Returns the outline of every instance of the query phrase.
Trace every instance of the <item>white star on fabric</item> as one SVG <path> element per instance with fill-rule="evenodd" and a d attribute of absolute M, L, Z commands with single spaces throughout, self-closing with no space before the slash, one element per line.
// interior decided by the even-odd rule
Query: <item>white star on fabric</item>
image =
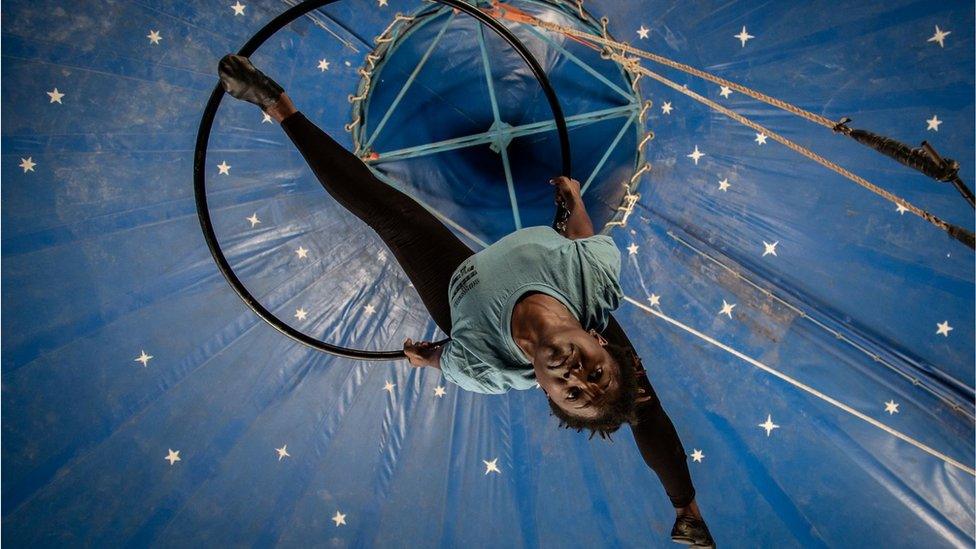
<path fill-rule="evenodd" d="M 723 314 L 727 315 L 731 320 L 732 316 L 732 310 L 737 304 L 730 304 L 723 299 L 723 305 L 721 310 L 719 311 L 719 315 Z"/>
<path fill-rule="evenodd" d="M 287 451 L 287 445 L 285 445 L 281 448 L 276 448 L 276 451 L 278 455 L 278 460 L 280 461 L 285 457 L 291 457 L 291 456 Z"/>
<path fill-rule="evenodd" d="M 235 16 L 239 15 L 243 16 L 246 5 L 241 4 L 238 0 L 234 5 L 230 6 L 233 11 Z"/>
<path fill-rule="evenodd" d="M 896 211 L 902 215 L 909 209 L 900 203 L 897 204 L 896 205 Z"/>
<path fill-rule="evenodd" d="M 939 131 L 939 125 L 943 122 L 937 119 L 937 115 L 933 115 L 931 119 L 926 120 L 927 124 L 927 130 L 935 131 Z"/>
<path fill-rule="evenodd" d="M 321 59 L 318 63 L 317 67 L 319 68 L 321 72 L 323 72 L 327 70 L 329 70 L 330 64 L 326 59 Z"/>
<path fill-rule="evenodd" d="M 375 310 L 374 306 L 370 304 L 368 304 L 364 307 L 366 315 L 370 315 L 374 314 Z"/>
<path fill-rule="evenodd" d="M 273 123 L 273 121 L 272 117 L 268 114 L 267 113 L 263 113 L 262 123 Z"/>
<path fill-rule="evenodd" d="M 719 93 L 722 97 L 727 98 L 731 95 L 732 92 L 730 88 L 726 86 L 721 86 L 720 92 Z"/>
<path fill-rule="evenodd" d="M 336 515 L 330 519 L 335 522 L 337 527 L 341 525 L 345 525 L 346 524 L 345 519 L 346 515 L 341 513 L 337 510 Z"/>
<path fill-rule="evenodd" d="M 634 243 L 633 243 L 627 248 L 629 252 L 629 255 L 634 255 L 638 252 L 639 246 Z"/>
<path fill-rule="evenodd" d="M 141 355 L 133 360 L 137 362 L 141 362 L 144 367 L 148 367 L 147 366 L 148 361 L 155 357 L 151 356 L 153 355 L 149 355 L 143 350 L 141 350 Z"/>
<path fill-rule="evenodd" d="M 445 387 L 441 386 L 439 386 L 435 388 L 435 396 L 440 397 L 444 397 L 446 393 Z"/>
<path fill-rule="evenodd" d="M 300 309 L 296 309 L 296 313 L 295 313 L 294 317 L 299 320 L 306 320 L 308 312 L 302 308 L 298 308 Z"/>
<path fill-rule="evenodd" d="M 149 40 L 152 45 L 158 45 L 162 37 L 159 31 L 154 30 L 150 30 L 149 34 L 145 36 L 149 39 Z"/>
<path fill-rule="evenodd" d="M 231 166 L 226 163 L 226 161 L 222 161 L 222 163 L 217 166 L 219 171 L 219 174 L 229 175 L 229 171 L 231 167 Z"/>
<path fill-rule="evenodd" d="M 246 218 L 251 224 L 251 228 L 252 228 L 257 224 L 261 223 L 261 222 L 258 218 L 256 212 L 250 217 Z"/>
<path fill-rule="evenodd" d="M 773 423 L 771 419 L 771 415 L 768 415 L 765 422 L 757 425 L 766 430 L 767 437 L 769 436 L 773 429 L 780 427 Z"/>
<path fill-rule="evenodd" d="M 640 39 L 647 39 L 648 37 L 649 29 L 648 29 L 642 25 L 641 26 L 638 30 L 637 33 L 638 34 Z"/>
<path fill-rule="evenodd" d="M 301 246 L 297 249 L 296 250 L 296 255 L 297 253 L 299 259 L 303 259 L 307 258 L 308 252 L 308 250 Z"/>
<path fill-rule="evenodd" d="M 36 165 L 35 161 L 34 163 L 31 156 L 26 158 L 21 158 L 21 162 L 19 166 L 23 169 L 24 173 L 26 173 L 29 171 L 34 171 L 34 168 Z"/>
<path fill-rule="evenodd" d="M 181 461 L 181 458 L 179 456 L 179 451 L 173 451 L 172 449 L 168 449 L 168 455 L 163 459 L 170 461 L 170 465 L 173 465 L 177 461 Z"/>
<path fill-rule="evenodd" d="M 949 324 L 947 320 L 941 323 L 937 323 L 937 335 L 942 335 L 948 337 L 950 331 L 954 329 Z"/>
<path fill-rule="evenodd" d="M 670 102 L 663 102 L 662 107 L 662 113 L 666 115 L 670 114 L 673 108 Z"/>
<path fill-rule="evenodd" d="M 885 411 L 892 415 L 899 412 L 898 409 L 899 405 L 892 400 L 885 403 Z"/>
<path fill-rule="evenodd" d="M 743 48 L 745 46 L 746 42 L 750 39 L 754 38 L 754 36 L 748 34 L 744 25 L 739 34 L 733 36 L 740 40 Z"/>
<path fill-rule="evenodd" d="M 766 144 L 767 135 L 763 133 L 755 133 L 756 137 L 754 141 L 758 143 L 760 145 Z"/>
<path fill-rule="evenodd" d="M 652 293 L 650 297 L 648 298 L 651 306 L 660 306 L 660 296 L 656 294 Z"/>
<path fill-rule="evenodd" d="M 56 87 L 50 92 L 46 92 L 50 99 L 49 103 L 54 103 L 63 104 L 61 100 L 67 94 L 61 93 Z"/>
<path fill-rule="evenodd" d="M 497 464 L 498 458 L 496 458 L 490 462 L 483 459 L 483 463 L 485 463 L 486 467 L 485 475 L 493 471 L 500 474 L 500 470 L 498 469 Z"/>
<path fill-rule="evenodd" d="M 940 46 L 944 48 L 944 43 L 945 37 L 952 33 L 949 31 L 942 31 L 937 24 L 936 26 L 935 26 L 935 34 L 926 41 L 930 42 L 937 42 Z"/>
<path fill-rule="evenodd" d="M 726 192 L 730 185 L 727 178 L 724 179 L 719 181 L 719 190 Z"/>
<path fill-rule="evenodd" d="M 696 144 L 694 150 L 694 151 L 686 156 L 693 159 L 695 163 L 695 165 L 698 165 L 698 162 L 701 157 L 705 155 L 704 153 L 700 152 Z"/>
<path fill-rule="evenodd" d="M 393 388 L 394 390 L 395 385 L 389 381 L 387 381 L 384 387 L 384 390 L 388 391 L 391 395 L 393 392 Z"/>
<path fill-rule="evenodd" d="M 694 462 L 698 462 L 701 463 L 704 456 L 703 452 L 699 449 L 695 448 L 691 456 Z"/>
<path fill-rule="evenodd" d="M 770 254 L 778 257 L 776 251 L 776 247 L 778 244 L 778 240 L 771 244 L 763 241 L 764 248 L 763 257 Z"/>
<path fill-rule="evenodd" d="M 378 0 L 378 7 L 386 7 L 388 4 L 388 0 Z"/>

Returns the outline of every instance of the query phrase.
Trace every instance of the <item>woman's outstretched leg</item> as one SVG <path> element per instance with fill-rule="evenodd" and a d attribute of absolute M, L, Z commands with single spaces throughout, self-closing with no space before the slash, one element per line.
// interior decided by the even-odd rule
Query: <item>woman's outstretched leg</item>
<path fill-rule="evenodd" d="M 348 151 L 299 112 L 282 88 L 254 67 L 246 58 L 230 55 L 221 60 L 220 73 L 224 88 L 235 97 L 254 103 L 278 121 L 327 192 L 345 208 L 361 219 L 381 237 L 413 284 L 431 315 L 442 331 L 450 335 L 451 323 L 448 293 L 450 278 L 457 266 L 474 253 L 434 216 L 410 197 L 377 179 L 361 160 Z"/>

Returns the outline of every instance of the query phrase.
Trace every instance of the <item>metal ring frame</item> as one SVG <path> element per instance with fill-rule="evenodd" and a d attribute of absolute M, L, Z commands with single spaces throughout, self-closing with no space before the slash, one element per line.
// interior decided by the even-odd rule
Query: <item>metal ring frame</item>
<path fill-rule="evenodd" d="M 220 271 L 231 286 L 249 308 L 275 329 L 298 342 L 321 351 L 338 356 L 369 361 L 382 361 L 407 358 L 402 350 L 390 351 L 368 351 L 332 345 L 308 336 L 286 324 L 260 304 L 237 277 L 223 253 L 214 230 L 207 202 L 205 169 L 208 144 L 215 116 L 225 92 L 219 81 L 207 102 L 198 131 L 194 155 L 194 191 L 198 217 L 209 249 Z M 432 0 L 468 14 L 497 33 L 512 46 L 529 66 L 544 92 L 552 110 L 560 142 L 563 175 L 571 178 L 571 161 L 567 126 L 557 97 L 544 71 L 538 62 L 516 36 L 499 22 L 476 8 L 458 0 Z M 277 31 L 308 12 L 333 3 L 339 0 L 307 0 L 280 14 L 251 37 L 239 51 L 238 55 L 248 57 Z M 568 217 L 569 212 L 561 205 L 557 211 L 555 224 Z M 450 338 L 434 343 L 441 346 Z"/>
<path fill-rule="evenodd" d="M 373 162 L 387 154 L 377 155 L 367 144 L 375 138 L 376 130 L 367 133 L 366 126 L 372 92 L 377 85 L 378 77 L 388 58 L 399 48 L 398 42 L 406 39 L 416 30 L 443 14 L 446 6 L 435 4 L 427 7 L 422 6 L 404 14 L 397 12 L 394 21 L 373 41 L 377 45 L 366 58 L 366 65 L 358 71 L 362 77 L 355 91 L 346 97 L 352 105 L 351 120 L 343 129 L 351 134 L 355 154 L 361 158 L 378 178 L 396 186 L 395 182 L 388 181 Z M 624 127 L 613 141 L 608 150 L 612 150 L 628 128 L 633 125 L 639 142 L 633 168 L 635 172 L 631 178 L 619 181 L 624 193 L 620 202 L 609 218 L 596 232 L 607 235 L 616 227 L 625 227 L 641 194 L 637 192 L 641 174 L 650 169 L 643 146 L 654 138 L 654 132 L 645 130 L 645 114 L 653 102 L 641 99 L 637 81 L 639 76 L 622 64 L 616 63 L 624 82 L 618 87 L 604 79 L 605 83 L 618 93 L 627 96 L 630 103 L 640 108 L 632 119 L 625 122 Z M 606 27 L 608 21 L 599 20 L 583 10 L 579 3 L 567 0 L 518 0 L 520 2 L 544 7 L 581 23 L 584 29 L 596 35 L 611 38 Z M 581 189 L 584 193 L 609 157 L 607 152 L 587 178 Z M 562 47 L 552 38 L 530 27 L 529 32 L 558 50 Z M 557 216 L 552 226 L 561 233 L 567 209 L 558 210 L 565 216 Z M 592 74 L 596 69 L 579 59 L 570 56 L 571 61 Z M 465 138 L 454 138 L 437 144 L 443 144 Z M 551 128 L 555 128 L 555 121 L 550 121 Z M 419 67 L 425 62 L 421 58 Z M 493 9 L 498 6 L 492 2 Z M 606 59 L 602 52 L 600 58 Z"/>

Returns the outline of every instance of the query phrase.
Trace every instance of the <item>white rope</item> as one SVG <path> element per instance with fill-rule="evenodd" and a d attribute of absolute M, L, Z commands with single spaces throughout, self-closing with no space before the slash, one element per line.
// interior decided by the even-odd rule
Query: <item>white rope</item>
<path fill-rule="evenodd" d="M 932 448 L 913 438 L 898 431 L 842 402 L 835 399 L 742 353 L 735 349 L 716 340 L 711 337 L 688 326 L 625 295 L 625 300 L 647 312 L 735 356 L 840 409 L 918 448 L 971 475 L 976 476 L 976 470 Z"/>
<path fill-rule="evenodd" d="M 653 131 L 648 131 L 640 143 L 639 142 L 638 149 L 642 149 L 644 145 L 655 137 L 655 135 Z"/>
<path fill-rule="evenodd" d="M 645 100 L 639 114 L 639 121 L 642 125 L 645 120 L 645 116 L 647 111 L 653 104 L 651 100 Z"/>
<path fill-rule="evenodd" d="M 604 225 L 605 229 L 609 227 L 616 226 L 625 227 L 629 217 L 633 211 L 635 205 L 639 200 L 641 196 L 639 193 L 632 193 L 629 184 L 625 182 L 621 185 L 625 186 L 626 192 L 624 199 L 625 204 L 617 208 L 618 211 L 624 211 L 622 218 L 618 221 L 609 221 Z"/>
<path fill-rule="evenodd" d="M 649 162 L 646 162 L 640 169 L 633 174 L 630 180 L 632 184 L 644 173 L 650 170 L 651 166 Z"/>

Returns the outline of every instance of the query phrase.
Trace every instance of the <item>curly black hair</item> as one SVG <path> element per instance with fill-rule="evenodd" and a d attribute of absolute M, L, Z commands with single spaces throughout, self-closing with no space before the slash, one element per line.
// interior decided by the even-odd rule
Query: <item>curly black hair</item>
<path fill-rule="evenodd" d="M 551 398 L 547 398 L 551 410 L 551 414 L 559 418 L 559 428 L 575 429 L 580 433 L 584 428 L 591 429 L 590 440 L 598 432 L 603 439 L 608 439 L 612 442 L 611 434 L 617 431 L 623 423 L 631 422 L 636 419 L 635 402 L 638 392 L 637 370 L 640 363 L 640 358 L 632 348 L 609 343 L 604 347 L 618 366 L 620 385 L 616 398 L 603 403 L 603 413 L 593 418 L 581 418 L 573 415 L 558 406 Z"/>

